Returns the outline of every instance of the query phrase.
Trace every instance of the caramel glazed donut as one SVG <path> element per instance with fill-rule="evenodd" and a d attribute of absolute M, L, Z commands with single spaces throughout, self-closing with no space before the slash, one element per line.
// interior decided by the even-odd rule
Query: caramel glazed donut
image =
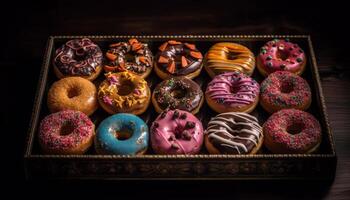
<path fill-rule="evenodd" d="M 171 76 L 184 76 L 190 79 L 197 77 L 200 73 L 202 67 L 202 63 L 203 57 L 194 44 L 177 42 L 179 41 L 170 40 L 170 41 L 164 43 L 159 47 L 159 51 L 156 56 L 155 69 L 156 74 L 162 79 L 166 79 Z"/>
<path fill-rule="evenodd" d="M 204 100 L 203 93 L 199 85 L 195 82 L 190 79 L 183 77 L 173 77 L 163 81 L 156 86 L 152 95 L 152 102 L 157 112 L 160 113 L 168 108 L 173 109 L 178 109 L 191 112 L 191 113 L 196 114 L 199 110 L 202 105 Z"/>
<path fill-rule="evenodd" d="M 107 59 L 109 60 L 108 64 L 103 67 L 106 72 L 117 72 L 128 71 L 136 74 L 142 77 L 142 78 L 146 78 L 150 73 L 152 69 L 153 65 L 153 57 L 152 53 L 148 47 L 148 45 L 140 42 L 136 39 L 131 39 L 127 42 L 122 42 L 111 44 L 109 49 L 106 54 Z M 129 61 L 129 57 L 133 62 Z"/>
<path fill-rule="evenodd" d="M 71 40 L 66 43 L 56 50 L 56 53 L 53 64 L 54 66 L 54 71 L 56 75 L 59 79 L 62 78 L 72 76 L 79 76 L 87 79 L 91 81 L 97 78 L 102 70 L 101 66 L 103 57 L 102 52 L 99 47 L 88 38 L 84 38 L 82 39 L 77 39 Z"/>
<path fill-rule="evenodd" d="M 249 76 L 251 76 L 254 70 L 255 66 L 255 56 L 248 48 L 244 46 L 239 44 L 226 42 L 217 43 L 211 47 L 205 57 L 205 68 L 207 72 L 212 78 L 216 75 L 226 72 L 239 71 Z"/>
<path fill-rule="evenodd" d="M 121 72 L 117 73 L 106 73 L 106 79 L 100 84 L 98 94 L 98 100 L 102 108 L 106 111 L 111 114 L 118 113 L 130 113 L 136 115 L 143 114 L 141 113 L 145 112 L 150 102 L 151 97 L 151 93 L 146 81 L 140 77 L 132 73 L 128 72 Z"/>
<path fill-rule="evenodd" d="M 59 80 L 52 85 L 48 93 L 47 102 L 50 112 L 56 112 L 64 110 L 75 110 L 80 111 L 90 116 L 98 107 L 97 96 L 97 89 L 93 83 L 83 78 L 79 77 L 68 77 Z"/>
<path fill-rule="evenodd" d="M 237 112 L 229 112 L 227 113 L 222 113 L 211 119 L 205 132 L 205 144 L 208 151 L 212 154 L 256 154 L 262 146 L 263 141 L 263 137 L 262 128 L 255 117 L 245 113 Z"/>

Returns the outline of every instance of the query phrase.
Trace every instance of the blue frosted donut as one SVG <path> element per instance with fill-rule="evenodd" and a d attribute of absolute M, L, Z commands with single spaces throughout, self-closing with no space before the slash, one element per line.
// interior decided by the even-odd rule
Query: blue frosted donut
<path fill-rule="evenodd" d="M 149 138 L 149 134 L 148 127 L 144 121 L 140 118 L 132 114 L 120 113 L 111 116 L 102 121 L 98 127 L 95 139 L 95 148 L 98 154 L 104 154 L 131 155 L 136 155 L 143 154 L 147 150 Z"/>

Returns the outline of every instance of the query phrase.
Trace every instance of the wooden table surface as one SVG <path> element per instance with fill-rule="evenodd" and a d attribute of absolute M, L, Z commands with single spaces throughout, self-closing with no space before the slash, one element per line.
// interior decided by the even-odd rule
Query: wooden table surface
<path fill-rule="evenodd" d="M 19 3 L 13 3 L 13 11 L 1 13 L 3 20 L 11 16 L 12 20 L 5 32 L 9 39 L 3 41 L 6 48 L 1 48 L 1 55 L 5 55 L 5 59 L 1 59 L 0 63 L 5 71 L 4 84 L 11 83 L 12 87 L 5 87 L 5 92 L 10 95 L 5 110 L 6 116 L 3 120 L 4 124 L 9 124 L 11 129 L 11 140 L 19 141 L 14 152 L 15 156 L 10 156 L 15 166 L 9 168 L 17 170 L 14 178 L 12 175 L 10 180 L 21 180 L 20 184 L 35 195 L 38 189 L 43 188 L 48 191 L 53 191 L 56 186 L 63 187 L 68 191 L 74 191 L 79 188 L 83 191 L 103 191 L 107 194 L 112 195 L 116 192 L 127 195 L 134 194 L 135 188 L 150 195 L 166 196 L 170 198 L 187 198 L 197 197 L 199 193 L 206 199 L 212 199 L 217 197 L 279 199 L 283 198 L 290 199 L 301 198 L 350 199 L 350 122 L 350 81 L 349 60 L 345 55 L 343 48 L 344 44 L 340 38 L 346 36 L 345 31 L 335 23 L 345 18 L 346 14 L 345 6 L 339 4 L 310 6 L 298 3 L 287 7 L 276 4 L 254 3 L 248 2 L 237 4 L 229 4 L 223 1 L 204 1 L 200 2 L 176 1 L 168 2 L 158 1 L 127 4 L 112 3 L 104 0 L 100 0 L 94 4 L 89 3 L 65 1 L 36 4 L 27 2 Z M 317 183 L 281 182 L 173 182 L 168 181 L 143 183 L 137 182 L 110 183 L 82 182 L 41 182 L 35 183 L 23 181 L 23 165 L 22 160 L 24 141 L 29 122 L 39 72 L 45 47 L 45 43 L 49 35 L 91 35 L 144 34 L 295 34 L 310 34 L 313 40 L 331 126 L 333 130 L 338 158 L 336 177 L 332 184 Z"/>

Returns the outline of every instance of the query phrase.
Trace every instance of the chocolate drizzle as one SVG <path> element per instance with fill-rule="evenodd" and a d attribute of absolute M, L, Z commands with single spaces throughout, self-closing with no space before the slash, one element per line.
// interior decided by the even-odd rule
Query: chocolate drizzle
<path fill-rule="evenodd" d="M 185 110 L 190 112 L 197 108 L 200 104 L 203 97 L 203 93 L 198 85 L 193 81 L 187 78 L 183 77 L 172 77 L 172 78 L 165 80 L 159 84 L 157 86 L 154 91 L 154 97 L 160 108 L 163 110 L 167 108 Z"/>
<path fill-rule="evenodd" d="M 216 148 L 222 153 L 229 154 L 247 154 L 252 151 L 252 149 L 258 145 L 259 141 L 262 136 L 262 129 L 255 117 L 245 113 L 233 112 L 229 112 L 220 114 L 213 118 L 211 120 L 208 124 L 208 127 L 205 134 L 207 134 L 209 140 L 213 145 Z"/>
<path fill-rule="evenodd" d="M 160 70 L 167 73 L 178 76 L 182 75 L 186 75 L 195 71 L 201 67 L 202 61 L 202 54 L 196 49 L 195 45 L 187 43 L 183 43 L 171 40 L 165 43 L 164 43 L 159 47 L 159 51 L 156 56 L 157 64 Z"/>
<path fill-rule="evenodd" d="M 54 63 L 57 68 L 62 74 L 67 75 L 89 76 L 96 71 L 96 68 L 101 65 L 102 61 L 102 52 L 99 47 L 88 38 L 83 38 L 81 39 L 77 39 L 71 40 L 66 43 L 56 50 L 56 54 L 54 59 Z"/>

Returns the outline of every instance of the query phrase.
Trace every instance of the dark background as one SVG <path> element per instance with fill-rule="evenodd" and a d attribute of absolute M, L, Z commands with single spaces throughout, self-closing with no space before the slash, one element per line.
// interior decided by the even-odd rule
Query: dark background
<path fill-rule="evenodd" d="M 201 1 L 134 1 L 111 1 L 101 0 L 96 2 L 86 1 L 48 1 L 44 2 L 12 1 L 2 7 L 1 15 L 3 40 L 0 55 L 2 91 L 4 91 L 1 121 L 1 126 L 5 126 L 2 132 L 5 138 L 2 142 L 3 154 L 8 162 L 1 163 L 5 169 L 2 173 L 6 181 L 6 191 L 17 190 L 13 195 L 31 194 L 37 197 L 48 197 L 40 192 L 45 191 L 56 197 L 60 196 L 65 197 L 66 192 L 79 192 L 76 194 L 95 195 L 105 194 L 118 198 L 123 195 L 132 198 L 139 194 L 152 198 L 156 197 L 178 199 L 201 197 L 207 199 L 215 199 L 219 197 L 240 198 L 301 199 L 305 198 L 349 199 L 350 195 L 350 122 L 350 88 L 348 27 L 349 11 L 344 3 L 336 1 L 309 2 L 303 1 L 278 1 L 274 2 L 264 1 L 225 1 L 221 0 Z M 149 35 L 170 34 L 308 34 L 312 36 L 332 128 L 335 138 L 338 157 L 338 165 L 336 178 L 333 184 L 308 182 L 194 182 L 120 182 L 55 182 L 51 181 L 37 182 L 24 182 L 23 155 L 24 145 L 40 68 L 47 38 L 51 35 L 121 35 L 123 34 Z"/>

